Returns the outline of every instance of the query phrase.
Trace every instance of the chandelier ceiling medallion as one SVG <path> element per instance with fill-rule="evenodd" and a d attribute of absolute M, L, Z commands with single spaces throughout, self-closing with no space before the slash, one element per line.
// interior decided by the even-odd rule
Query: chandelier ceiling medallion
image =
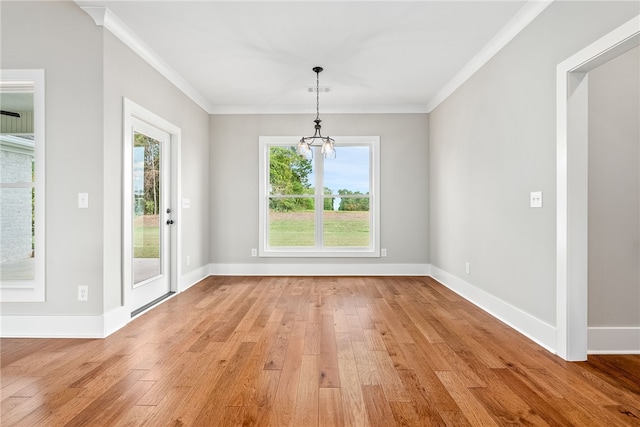
<path fill-rule="evenodd" d="M 303 157 L 313 157 L 313 152 L 312 145 L 317 141 L 322 144 L 321 147 L 321 152 L 324 156 L 324 158 L 336 158 L 336 151 L 334 146 L 335 140 L 329 137 L 323 137 L 321 134 L 321 121 L 319 118 L 319 73 L 323 71 L 323 68 L 318 66 L 313 68 L 313 70 L 316 74 L 316 111 L 317 113 L 315 121 L 315 132 L 313 136 L 307 137 L 302 137 L 297 147 L 297 153 Z"/>

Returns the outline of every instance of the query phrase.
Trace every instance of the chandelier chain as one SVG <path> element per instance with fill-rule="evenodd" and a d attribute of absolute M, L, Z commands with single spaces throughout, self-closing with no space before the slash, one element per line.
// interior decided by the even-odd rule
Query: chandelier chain
<path fill-rule="evenodd" d="M 317 71 L 316 74 L 317 78 L 316 93 L 316 105 L 317 113 L 316 120 L 319 120 L 319 71 Z"/>

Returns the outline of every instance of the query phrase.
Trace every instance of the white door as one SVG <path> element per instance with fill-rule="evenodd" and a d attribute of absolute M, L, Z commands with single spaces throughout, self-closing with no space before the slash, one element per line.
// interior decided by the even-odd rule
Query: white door
<path fill-rule="evenodd" d="M 171 135 L 160 129 L 136 118 L 131 118 L 131 183 L 131 206 L 130 211 L 131 227 L 130 251 L 131 257 L 131 285 L 129 306 L 133 313 L 168 295 L 171 291 L 170 253 L 172 220 L 170 203 L 171 177 L 170 173 Z"/>

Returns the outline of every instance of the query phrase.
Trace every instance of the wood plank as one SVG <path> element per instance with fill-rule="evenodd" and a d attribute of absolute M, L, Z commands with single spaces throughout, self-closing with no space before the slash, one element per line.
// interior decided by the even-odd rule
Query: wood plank
<path fill-rule="evenodd" d="M 389 403 L 381 386 L 377 385 L 362 385 L 362 391 L 364 400 L 367 411 L 369 423 L 371 427 L 387 427 L 397 425 Z"/>
<path fill-rule="evenodd" d="M 320 427 L 328 427 L 341 426 L 345 425 L 343 417 L 343 408 L 341 398 L 341 390 L 337 388 L 319 388 L 319 416 L 317 425 Z"/>
<path fill-rule="evenodd" d="M 413 419 L 415 414 L 419 420 L 426 425 L 433 426 L 444 426 L 445 423 L 440 414 L 437 406 L 432 396 L 422 384 L 413 370 L 406 369 L 399 371 L 400 377 L 411 399 L 413 410 L 410 410 L 404 406 L 397 406 L 391 405 L 395 419 L 399 421 L 399 417 Z M 414 423 L 406 422 L 410 425 L 419 425 L 419 423 Z M 406 402 L 391 402 L 398 403 L 406 404 Z"/>
<path fill-rule="evenodd" d="M 296 404 L 293 422 L 293 426 L 310 426 L 317 425 L 318 421 L 319 386 L 318 375 L 318 356 L 314 355 L 303 355 L 302 358 L 300 373 L 300 379 L 297 392 Z"/>
<path fill-rule="evenodd" d="M 386 397 L 390 401 L 398 401 L 396 402 L 410 401 L 410 398 L 400 378 L 391 358 L 387 352 L 381 351 L 374 351 L 376 365 Z"/>
<path fill-rule="evenodd" d="M 298 339 L 290 341 L 281 373 L 277 389 L 271 410 L 270 425 L 287 426 L 293 425 L 293 420 L 295 412 L 298 386 L 303 357 L 304 344 L 303 340 Z"/>
<path fill-rule="evenodd" d="M 433 426 L 518 425 L 640 425 L 640 355 L 590 356 L 587 362 L 572 363 L 563 361 L 430 278 L 419 277 L 210 277 L 152 309 L 106 339 L 0 339 L 0 422 L 1 426 L 94 425 L 236 425 L 257 426 L 380 425 Z"/>
<path fill-rule="evenodd" d="M 237 382 L 246 365 L 250 359 L 255 343 L 249 342 L 242 342 L 237 351 L 231 358 L 224 371 L 207 397 L 202 408 L 195 419 L 194 424 L 199 425 L 218 425 L 223 415 L 223 411 L 230 397 L 229 392 Z"/>
<path fill-rule="evenodd" d="M 319 375 L 320 375 L 319 387 L 324 388 L 335 388 L 340 387 L 340 382 L 337 355 L 336 336 L 333 320 L 333 316 L 323 316 L 320 333 Z"/>
<path fill-rule="evenodd" d="M 375 355 L 373 351 L 369 349 L 367 345 L 362 342 L 356 341 L 351 343 L 354 355 L 360 385 L 380 385 L 381 383 L 377 369 L 375 359 Z"/>
<path fill-rule="evenodd" d="M 453 371 L 440 371 L 435 372 L 451 396 L 460 408 L 461 411 L 472 425 L 493 426 L 499 425 L 489 413 L 482 403 L 476 399 L 469 389 L 464 385 L 464 381 Z"/>
<path fill-rule="evenodd" d="M 338 364 L 340 377 L 342 408 L 342 419 L 344 420 L 344 425 L 355 426 L 363 426 L 367 424 L 366 412 L 363 399 L 356 362 L 349 333 L 340 333 L 338 332 L 336 336 L 338 357 Z"/>

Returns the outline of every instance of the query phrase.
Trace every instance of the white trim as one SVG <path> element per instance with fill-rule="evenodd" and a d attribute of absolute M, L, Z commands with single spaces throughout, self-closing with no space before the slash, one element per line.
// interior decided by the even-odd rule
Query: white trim
<path fill-rule="evenodd" d="M 494 296 L 464 280 L 435 266 L 431 265 L 431 276 L 445 286 L 530 339 L 551 352 L 555 352 L 556 336 L 556 328 L 549 324 L 510 304 Z"/>
<path fill-rule="evenodd" d="M 5 337 L 34 338 L 104 338 L 104 332 L 103 316 L 17 316 L 6 315 L 1 317 L 0 336 Z"/>
<path fill-rule="evenodd" d="M 588 354 L 640 354 L 640 326 L 638 327 L 588 327 Z"/>
<path fill-rule="evenodd" d="M 46 211 L 46 139 L 45 117 L 46 113 L 45 106 L 45 71 L 41 69 L 9 69 L 0 71 L 0 80 L 11 80 L 23 83 L 32 83 L 34 111 L 33 118 L 33 139 L 35 146 L 35 190 L 36 194 L 35 213 L 35 269 L 34 280 L 10 281 L 0 281 L 0 302 L 44 302 L 46 298 Z"/>
<path fill-rule="evenodd" d="M 210 268 L 209 264 L 204 266 L 183 275 L 180 281 L 179 288 L 179 292 L 182 292 L 188 289 L 203 280 L 210 275 Z"/>
<path fill-rule="evenodd" d="M 84 7 L 80 7 L 93 19 L 97 26 L 102 26 L 107 29 L 174 85 L 198 105 L 206 111 L 210 113 L 212 109 L 210 102 L 204 97 L 147 45 L 127 26 L 113 13 L 107 7 Z"/>
<path fill-rule="evenodd" d="M 373 104 L 329 105 L 323 105 L 323 114 L 423 114 L 429 112 L 426 104 L 387 105 L 383 104 L 379 105 Z M 291 105 L 212 105 L 208 113 L 217 115 L 234 114 L 315 114 L 317 111 L 308 105 L 301 105 L 293 104 Z"/>
<path fill-rule="evenodd" d="M 356 264 L 352 263 L 344 264 L 329 264 L 325 263 L 311 264 L 262 264 L 209 264 L 209 275 L 218 276 L 228 275 L 233 276 L 427 276 L 431 273 L 429 264 Z"/>
<path fill-rule="evenodd" d="M 637 45 L 640 41 L 640 14 L 629 21 L 575 54 L 557 66 L 556 82 L 557 194 L 556 302 L 557 354 L 566 360 L 586 360 L 587 356 L 587 237 L 587 164 L 588 148 L 586 140 L 586 127 L 588 122 L 585 117 L 587 94 L 587 72 L 606 61 Z"/>
<path fill-rule="evenodd" d="M 104 314 L 104 318 L 103 337 L 106 337 L 117 331 L 128 324 L 131 320 L 131 313 L 127 306 L 121 306 L 109 311 Z"/>
<path fill-rule="evenodd" d="M 181 180 L 180 160 L 181 146 L 181 129 L 152 112 L 128 99 L 123 97 L 123 200 L 122 273 L 122 285 L 123 305 L 127 306 L 131 303 L 130 293 L 132 276 L 131 271 L 131 261 L 132 257 L 131 248 L 132 221 L 130 215 L 125 215 L 124 212 L 131 212 L 132 194 L 131 184 L 132 171 L 130 167 L 132 160 L 132 137 L 131 132 L 133 119 L 140 120 L 169 134 L 171 140 L 170 144 L 171 150 L 171 184 L 170 195 L 172 211 L 171 216 L 175 223 L 170 229 L 171 236 L 170 241 L 170 290 L 178 293 L 181 276 L 181 232 L 182 228 L 181 219 Z M 130 312 L 138 307 L 129 307 Z"/>
<path fill-rule="evenodd" d="M 130 308 L 124 306 L 120 306 L 106 313 L 102 316 L 68 316 L 64 315 L 56 316 L 34 316 L 8 315 L 0 316 L 0 337 L 9 338 L 104 338 L 116 332 L 128 324 L 132 320 Z M 209 276 L 210 265 L 206 265 L 181 277 L 181 292 Z M 139 314 L 136 317 L 158 306 L 156 305 Z M 160 304 L 170 299 L 170 297 L 160 302 Z"/>
<path fill-rule="evenodd" d="M 299 141 L 299 137 L 285 136 L 259 136 L 259 162 L 258 166 L 259 182 L 259 241 L 258 256 L 267 258 L 380 258 L 380 136 L 333 136 L 338 152 L 341 146 L 359 146 L 368 147 L 370 151 L 369 162 L 369 198 L 370 238 L 368 247 L 323 248 L 320 243 L 322 236 L 322 211 L 317 208 L 314 212 L 316 225 L 315 232 L 315 246 L 307 248 L 280 248 L 268 247 L 268 229 L 267 225 L 269 210 L 268 206 L 269 192 L 269 148 L 273 146 L 286 146 L 295 147 Z M 303 197 L 315 198 L 316 207 L 323 206 L 322 198 L 323 158 L 319 151 L 319 147 L 312 147 L 314 151 L 313 163 L 316 181 L 314 185 L 316 191 L 315 195 L 307 195 Z"/>

